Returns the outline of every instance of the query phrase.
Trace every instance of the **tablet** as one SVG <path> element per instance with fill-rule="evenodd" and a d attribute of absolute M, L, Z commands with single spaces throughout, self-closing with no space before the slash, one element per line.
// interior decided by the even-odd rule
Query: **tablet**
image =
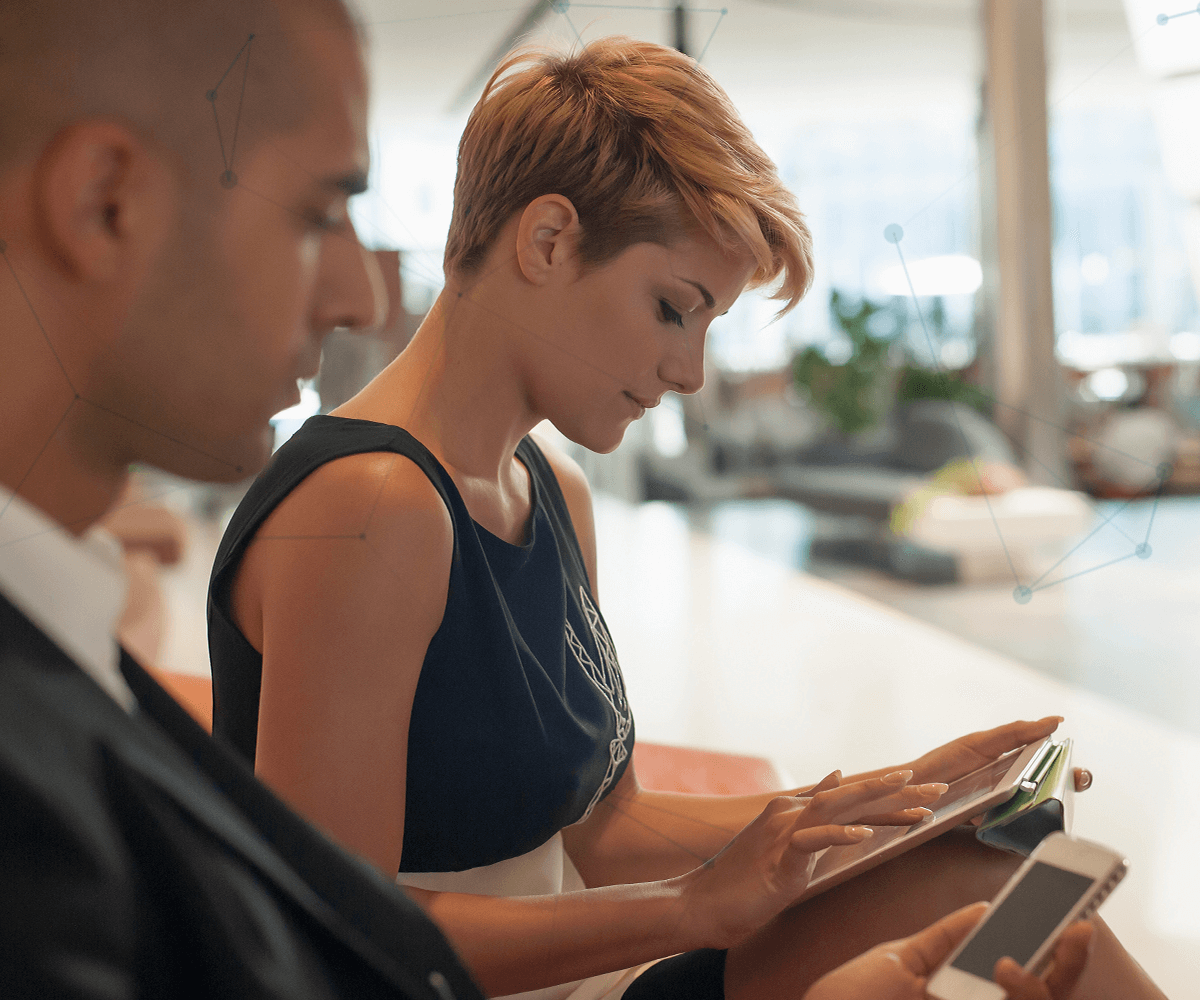
<path fill-rule="evenodd" d="M 1039 759 L 1039 755 L 1051 742 L 1046 738 L 1003 755 L 993 762 L 951 783 L 946 793 L 932 806 L 933 813 L 911 827 L 877 826 L 873 835 L 858 844 L 829 847 L 817 853 L 815 868 L 808 887 L 797 901 L 808 899 L 864 871 L 876 866 L 1005 801 L 1015 794 L 1025 772 Z"/>

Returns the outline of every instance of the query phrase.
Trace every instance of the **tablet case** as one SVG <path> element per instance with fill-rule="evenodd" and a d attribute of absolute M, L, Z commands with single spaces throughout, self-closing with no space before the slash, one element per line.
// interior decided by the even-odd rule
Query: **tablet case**
<path fill-rule="evenodd" d="M 1072 823 L 1074 787 L 1071 765 L 1071 739 L 1049 742 L 1029 764 L 1013 797 L 986 812 L 977 831 L 977 838 L 987 844 L 1028 857 L 1046 835 L 1056 832 L 1070 833 Z"/>

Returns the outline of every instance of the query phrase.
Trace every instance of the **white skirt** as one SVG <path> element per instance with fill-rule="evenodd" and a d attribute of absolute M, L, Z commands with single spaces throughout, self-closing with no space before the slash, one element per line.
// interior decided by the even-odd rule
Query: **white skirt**
<path fill-rule="evenodd" d="M 508 897 L 557 894 L 587 888 L 564 848 L 561 833 L 556 833 L 549 841 L 527 854 L 490 865 L 459 872 L 425 873 L 399 872 L 396 880 L 399 884 L 427 890 Z M 635 978 L 656 962 L 650 962 L 635 967 L 529 992 L 508 995 L 496 1000 L 618 1000 Z"/>

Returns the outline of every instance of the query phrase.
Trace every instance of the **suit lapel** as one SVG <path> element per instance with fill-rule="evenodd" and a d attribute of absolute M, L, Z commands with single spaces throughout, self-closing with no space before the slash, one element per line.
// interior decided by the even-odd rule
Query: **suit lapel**
<path fill-rule="evenodd" d="M 460 1000 L 482 997 L 442 934 L 409 898 L 376 870 L 333 844 L 279 800 L 237 755 L 211 736 L 122 649 L 121 670 L 138 702 L 139 711 L 128 715 L 67 655 L 0 593 L 0 654 L 13 655 L 55 687 L 54 699 L 70 699 L 71 711 L 99 739 L 129 778 L 151 783 L 197 826 L 206 830 L 244 860 L 253 871 L 406 996 L 436 999 L 445 995 L 426 980 L 432 970 L 440 973 Z"/>
<path fill-rule="evenodd" d="M 372 867 L 333 844 L 274 795 L 237 755 L 209 735 L 154 679 L 122 649 L 121 668 L 142 709 L 214 784 L 198 798 L 188 781 L 185 786 L 163 768 L 147 762 L 142 771 L 200 821 L 248 859 L 265 876 L 390 978 L 413 988 L 418 995 L 430 994 L 430 987 L 399 965 L 391 955 L 406 955 L 427 970 L 439 969 L 462 998 L 479 995 L 443 936 L 414 903 Z M 258 839 L 238 817 L 230 817 L 222 796 L 248 817 L 263 839 Z M 213 822 L 213 813 L 220 813 L 221 821 Z M 221 809 L 210 809 L 214 798 Z"/>

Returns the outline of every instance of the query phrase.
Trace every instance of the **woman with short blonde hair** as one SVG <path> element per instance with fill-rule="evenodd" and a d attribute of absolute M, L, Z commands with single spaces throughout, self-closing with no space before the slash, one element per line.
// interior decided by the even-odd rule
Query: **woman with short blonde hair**
<path fill-rule="evenodd" d="M 974 734 L 902 766 L 769 795 L 723 798 L 642 790 L 630 764 L 635 720 L 597 595 L 595 538 L 588 485 L 576 463 L 529 431 L 547 419 L 572 441 L 601 453 L 615 449 L 629 425 L 668 392 L 693 393 L 702 386 L 705 332 L 747 287 L 770 285 L 788 310 L 811 285 L 812 241 L 795 201 L 714 80 L 692 60 L 658 45 L 610 37 L 568 56 L 523 51 L 507 59 L 489 82 L 462 135 L 443 290 L 409 347 L 358 395 L 329 415 L 314 417 L 281 448 L 234 515 L 214 568 L 209 616 L 218 732 L 238 746 L 288 802 L 411 890 L 445 930 L 490 995 L 535 991 L 537 998 L 798 997 L 824 972 L 873 945 L 993 892 L 1014 866 L 1008 858 L 975 846 L 930 847 L 795 909 L 816 850 L 869 836 L 861 822 L 912 824 L 956 776 L 1053 730 L 1055 718 Z"/>

